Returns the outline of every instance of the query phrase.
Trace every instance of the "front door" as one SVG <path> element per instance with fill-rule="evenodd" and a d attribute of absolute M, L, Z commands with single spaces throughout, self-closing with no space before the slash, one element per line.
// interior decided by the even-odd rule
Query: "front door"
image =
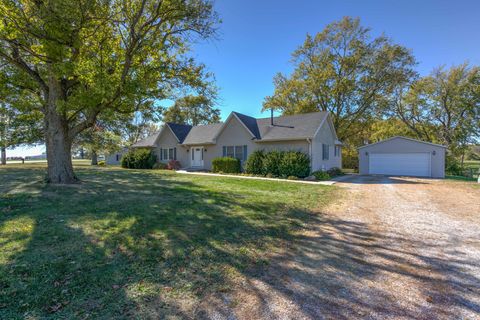
<path fill-rule="evenodd" d="M 191 150 L 191 166 L 194 167 L 203 167 L 203 147 L 193 147 Z"/>

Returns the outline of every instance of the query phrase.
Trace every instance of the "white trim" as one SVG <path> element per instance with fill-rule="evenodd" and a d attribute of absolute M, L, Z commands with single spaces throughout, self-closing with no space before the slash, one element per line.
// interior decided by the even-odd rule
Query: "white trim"
<path fill-rule="evenodd" d="M 257 138 L 256 137 L 244 123 L 239 118 L 236 114 L 233 110 L 225 121 L 220 129 L 217 133 L 213 138 L 214 144 L 216 141 L 216 140 L 221 133 L 225 128 L 228 122 L 231 120 L 232 116 L 234 116 L 242 125 L 253 138 Z"/>
<path fill-rule="evenodd" d="M 357 148 L 357 149 L 361 149 L 367 147 L 368 147 L 386 142 L 393 140 L 398 138 L 415 142 L 440 147 L 447 148 L 446 146 L 423 141 L 405 137 L 401 136 L 394 136 L 394 137 L 374 143 L 362 146 Z"/>

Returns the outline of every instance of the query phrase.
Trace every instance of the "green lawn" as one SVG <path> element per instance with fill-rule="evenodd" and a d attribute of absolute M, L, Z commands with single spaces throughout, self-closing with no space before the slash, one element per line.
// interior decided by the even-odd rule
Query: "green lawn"
<path fill-rule="evenodd" d="M 117 168 L 92 168 L 85 166 L 75 168 L 83 184 L 69 187 L 49 186 L 43 185 L 44 168 L 42 164 L 8 165 L 0 170 L 0 319 L 33 318 L 159 318 L 179 314 L 177 308 L 172 301 L 197 301 L 207 294 L 227 290 L 235 279 L 241 276 L 253 276 L 268 264 L 268 253 L 279 251 L 283 242 L 292 240 L 296 229 L 309 222 L 313 210 L 326 204 L 336 195 L 333 187 L 266 181 L 185 175 L 164 171 L 129 171 Z"/>

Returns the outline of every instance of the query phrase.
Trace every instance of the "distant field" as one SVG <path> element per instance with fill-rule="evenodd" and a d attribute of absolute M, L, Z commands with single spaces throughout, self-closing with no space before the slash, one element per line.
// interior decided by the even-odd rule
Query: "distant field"
<path fill-rule="evenodd" d="M 74 159 L 73 162 L 74 166 L 77 166 L 90 165 L 90 159 Z M 48 162 L 45 160 L 25 160 L 25 164 L 32 164 L 36 163 L 41 164 L 45 164 Z M 7 161 L 7 165 L 12 164 L 22 164 L 22 161 L 16 160 L 12 161 Z"/>

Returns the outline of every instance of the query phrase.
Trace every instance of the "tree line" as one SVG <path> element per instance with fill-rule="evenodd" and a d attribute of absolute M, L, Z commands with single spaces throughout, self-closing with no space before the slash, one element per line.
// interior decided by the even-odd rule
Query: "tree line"
<path fill-rule="evenodd" d="M 192 57 L 192 45 L 197 42 L 216 38 L 220 20 L 211 0 L 116 0 L 105 2 L 94 0 L 49 0 L 43 1 L 21 0 L 0 0 L 0 12 L 3 18 L 0 24 L 0 146 L 4 152 L 7 147 L 43 141 L 46 145 L 48 167 L 46 180 L 53 183 L 74 183 L 78 180 L 73 170 L 71 158 L 72 151 L 86 149 L 92 155 L 107 151 L 123 143 L 128 145 L 154 132 L 158 120 L 196 125 L 220 121 L 220 110 L 215 107 L 217 90 L 213 78 L 202 63 Z M 347 17 L 329 25 L 315 36 L 308 35 L 303 44 L 292 54 L 293 71 L 290 75 L 279 74 L 274 77 L 275 91 L 264 99 L 263 108 L 279 110 L 284 114 L 302 113 L 323 110 L 331 112 L 340 138 L 345 144 L 347 154 L 366 141 L 375 141 L 391 135 L 400 134 L 448 145 L 453 154 L 460 156 L 467 146 L 479 139 L 479 68 L 465 64 L 447 69 L 440 67 L 422 78 L 415 69 L 417 63 L 411 51 L 384 36 L 372 37 L 370 30 L 362 26 L 359 20 Z M 159 101 L 174 101 L 173 105 L 166 110 Z"/>
<path fill-rule="evenodd" d="M 304 113 L 318 111 L 330 111 L 339 137 L 346 146 L 345 155 L 347 160 L 357 153 L 355 148 L 367 142 L 375 142 L 396 135 L 402 135 L 446 145 L 451 155 L 463 158 L 470 145 L 479 143 L 480 135 L 480 68 L 466 63 L 448 68 L 441 66 L 432 71 L 429 75 L 421 76 L 416 70 L 417 62 L 412 52 L 384 35 L 372 37 L 370 29 L 362 26 L 359 19 L 345 17 L 340 21 L 329 24 L 324 30 L 314 35 L 308 35 L 303 43 L 292 55 L 293 72 L 288 75 L 280 73 L 274 77 L 274 93 L 264 99 L 263 108 L 279 110 L 284 114 Z"/>

